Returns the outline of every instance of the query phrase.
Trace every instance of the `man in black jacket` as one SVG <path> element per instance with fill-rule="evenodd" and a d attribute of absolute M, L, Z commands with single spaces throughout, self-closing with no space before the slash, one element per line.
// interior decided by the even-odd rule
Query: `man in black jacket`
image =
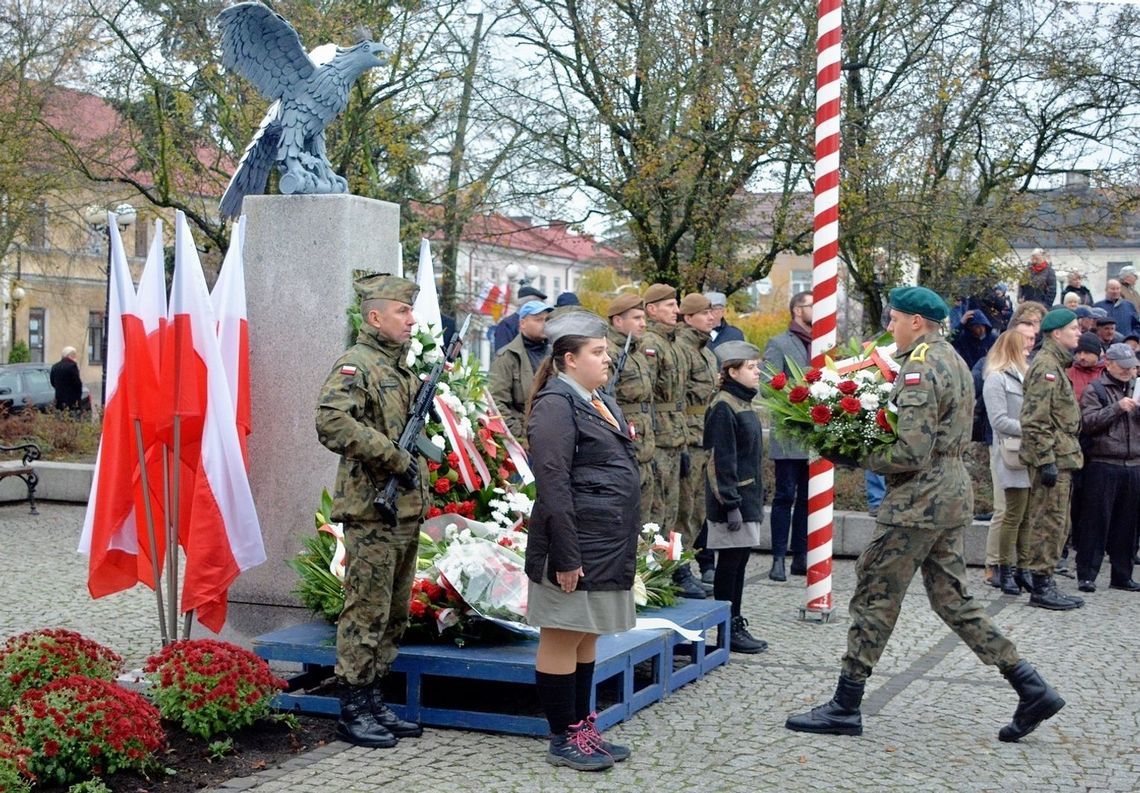
<path fill-rule="evenodd" d="M 67 410 L 75 414 L 80 410 L 82 395 L 82 383 L 77 362 L 77 351 L 74 347 L 68 346 L 61 351 L 61 359 L 50 369 L 50 382 L 55 391 L 55 405 L 57 410 Z"/>

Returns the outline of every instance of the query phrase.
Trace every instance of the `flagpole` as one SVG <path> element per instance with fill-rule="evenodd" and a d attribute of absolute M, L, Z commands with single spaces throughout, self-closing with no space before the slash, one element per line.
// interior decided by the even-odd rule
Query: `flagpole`
<path fill-rule="evenodd" d="M 173 447 L 171 499 L 171 520 L 167 546 L 168 554 L 167 572 L 168 578 L 168 604 L 169 624 L 176 633 L 178 621 L 178 540 L 180 521 L 181 417 L 176 414 L 173 419 Z M 175 325 L 175 349 L 178 349 L 179 327 Z M 175 393 L 178 394 L 179 377 L 177 365 Z"/>
<path fill-rule="evenodd" d="M 156 536 L 153 513 L 150 497 L 150 489 L 145 454 L 145 449 L 140 418 L 135 418 L 134 423 L 137 452 L 139 461 L 141 484 L 143 495 L 145 516 L 152 568 L 152 573 L 157 604 L 161 637 L 163 646 L 170 643 L 168 629 L 164 611 L 164 604 L 162 595 L 161 576 L 157 554 Z"/>

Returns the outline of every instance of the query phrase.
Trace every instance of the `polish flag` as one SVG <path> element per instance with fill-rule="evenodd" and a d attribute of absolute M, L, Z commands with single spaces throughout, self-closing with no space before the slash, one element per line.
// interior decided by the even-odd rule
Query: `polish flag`
<path fill-rule="evenodd" d="M 78 551 L 89 556 L 88 589 L 94 599 L 133 587 L 139 580 L 139 532 L 144 530 L 142 512 L 136 508 L 135 483 L 138 468 L 135 430 L 128 401 L 130 389 L 128 383 L 131 372 L 128 366 L 124 326 L 139 318 L 132 316 L 135 306 L 135 294 L 115 216 L 109 213 L 110 261 L 107 327 L 106 395 L 102 430 L 93 479 Z"/>
<path fill-rule="evenodd" d="M 175 266 L 170 308 L 169 349 L 176 360 L 170 362 L 171 370 L 179 375 L 180 384 L 191 388 L 175 394 L 177 410 L 187 418 L 200 417 L 199 455 L 193 480 L 184 484 L 192 488 L 192 502 L 188 521 L 181 521 L 179 538 L 186 555 L 181 612 L 196 610 L 198 621 L 214 632 L 220 631 L 225 621 L 228 588 L 241 572 L 265 561 L 266 557 L 234 418 L 235 411 L 220 349 L 210 298 L 191 234 L 183 213 L 177 212 Z M 168 363 L 164 356 L 163 366 L 166 371 Z"/>
<path fill-rule="evenodd" d="M 503 288 L 500 286 L 491 282 L 484 283 L 484 285 L 476 301 L 477 311 L 483 314 L 494 315 L 496 311 L 496 307 L 500 306 L 500 299 L 503 293 Z"/>
<path fill-rule="evenodd" d="M 223 366 L 232 403 L 235 407 L 235 419 L 245 467 L 249 469 L 247 437 L 251 432 L 251 409 L 249 379 L 249 346 L 243 254 L 246 216 L 242 215 L 234 226 L 230 244 L 218 278 L 210 295 L 212 306 L 217 323 L 217 334 Z"/>

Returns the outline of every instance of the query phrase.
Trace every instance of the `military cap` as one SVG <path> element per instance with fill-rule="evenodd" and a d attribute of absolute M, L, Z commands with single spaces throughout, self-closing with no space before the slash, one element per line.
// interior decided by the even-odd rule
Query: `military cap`
<path fill-rule="evenodd" d="M 1072 322 L 1076 321 L 1077 317 L 1073 311 L 1063 308 L 1050 310 L 1043 319 L 1040 327 L 1042 332 L 1048 332 L 1059 329 L 1064 327 Z"/>
<path fill-rule="evenodd" d="M 758 347 L 748 342 L 739 340 L 731 340 L 718 345 L 714 350 L 718 361 L 722 366 L 731 361 L 740 361 L 757 360 L 761 358 L 761 352 Z"/>
<path fill-rule="evenodd" d="M 686 316 L 692 315 L 711 308 L 711 304 L 708 298 L 699 293 L 691 293 L 684 296 L 679 305 L 679 313 Z"/>
<path fill-rule="evenodd" d="M 928 288 L 917 286 L 895 288 L 890 291 L 890 306 L 896 310 L 905 314 L 918 315 L 932 321 L 938 322 L 943 320 L 949 315 L 949 309 L 942 297 Z"/>
<path fill-rule="evenodd" d="M 625 292 L 615 297 L 610 303 L 606 311 L 606 316 L 611 317 L 621 314 L 633 308 L 644 308 L 644 301 L 638 294 L 631 292 Z"/>
<path fill-rule="evenodd" d="M 549 343 L 553 345 L 559 338 L 572 335 L 593 338 L 605 338 L 608 327 L 607 322 L 595 314 L 585 310 L 573 310 L 551 316 L 547 321 L 545 331 Z"/>
<path fill-rule="evenodd" d="M 362 300 L 379 299 L 393 300 L 413 305 L 420 289 L 415 282 L 401 277 L 389 274 L 374 274 L 357 279 L 354 283 L 355 290 Z"/>
<path fill-rule="evenodd" d="M 703 293 L 713 307 L 718 306 L 725 307 L 727 302 L 725 293 L 716 291 L 708 291 Z"/>
<path fill-rule="evenodd" d="M 669 285 L 661 283 L 655 283 L 649 287 L 643 295 L 643 299 L 646 304 L 654 303 L 670 299 L 675 299 L 677 294 L 675 288 Z"/>

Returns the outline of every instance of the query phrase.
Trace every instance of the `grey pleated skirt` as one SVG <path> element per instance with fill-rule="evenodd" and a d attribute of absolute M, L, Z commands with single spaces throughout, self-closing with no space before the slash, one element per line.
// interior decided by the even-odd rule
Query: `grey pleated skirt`
<path fill-rule="evenodd" d="M 744 521 L 742 528 L 734 532 L 728 531 L 727 522 L 719 522 L 707 521 L 708 530 L 706 548 L 711 550 L 746 547 L 754 547 L 759 544 L 762 521 Z"/>
<path fill-rule="evenodd" d="M 634 626 L 636 619 L 635 605 L 632 590 L 589 591 L 580 589 L 570 593 L 563 592 L 561 588 L 544 578 L 540 584 L 529 580 L 528 591 L 527 620 L 530 626 L 552 628 L 596 634 L 613 634 L 629 630 Z"/>

